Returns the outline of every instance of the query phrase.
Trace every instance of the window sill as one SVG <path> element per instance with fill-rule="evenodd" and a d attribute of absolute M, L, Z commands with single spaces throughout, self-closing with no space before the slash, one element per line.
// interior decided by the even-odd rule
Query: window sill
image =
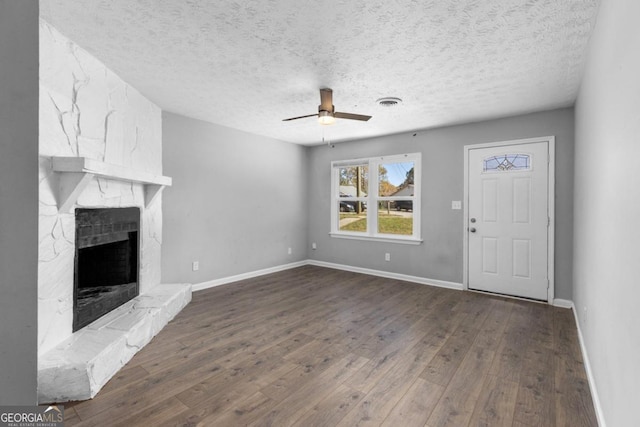
<path fill-rule="evenodd" d="M 400 238 L 386 237 L 366 236 L 362 236 L 353 234 L 333 233 L 329 233 L 331 237 L 344 239 L 355 240 L 373 241 L 378 242 L 390 243 L 410 245 L 418 245 L 422 244 L 423 240 L 414 238 Z"/>

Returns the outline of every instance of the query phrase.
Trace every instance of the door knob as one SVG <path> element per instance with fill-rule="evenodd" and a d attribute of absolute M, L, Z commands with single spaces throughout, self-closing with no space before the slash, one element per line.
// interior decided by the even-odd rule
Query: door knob
<path fill-rule="evenodd" d="M 475 233 L 476 232 L 476 228 L 473 227 L 468 230 L 472 233 Z"/>

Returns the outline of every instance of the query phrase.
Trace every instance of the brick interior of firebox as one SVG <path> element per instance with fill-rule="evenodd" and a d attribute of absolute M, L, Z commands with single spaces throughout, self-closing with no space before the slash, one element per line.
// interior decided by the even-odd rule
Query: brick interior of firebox
<path fill-rule="evenodd" d="M 78 330 L 105 314 L 137 296 L 139 292 L 138 279 L 138 235 L 140 212 L 138 208 L 112 208 L 110 209 L 77 209 L 76 214 L 76 266 L 75 277 L 74 320 L 73 331 Z"/>

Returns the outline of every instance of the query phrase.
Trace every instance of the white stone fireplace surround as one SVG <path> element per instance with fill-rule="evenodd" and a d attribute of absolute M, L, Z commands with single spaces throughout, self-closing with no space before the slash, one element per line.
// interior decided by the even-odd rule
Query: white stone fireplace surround
<path fill-rule="evenodd" d="M 91 398 L 120 368 L 191 300 L 191 289 L 189 284 L 160 285 L 162 228 L 161 189 L 172 181 L 162 173 L 161 111 L 92 56 L 41 19 L 40 25 L 39 212 L 38 341 L 39 399 L 41 403 Z M 139 296 L 80 330 L 72 333 L 75 242 L 75 208 L 109 208 L 114 207 L 140 207 Z"/>

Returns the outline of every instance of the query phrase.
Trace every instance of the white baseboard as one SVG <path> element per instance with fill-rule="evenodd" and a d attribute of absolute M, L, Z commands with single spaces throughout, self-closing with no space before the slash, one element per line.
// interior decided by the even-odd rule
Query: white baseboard
<path fill-rule="evenodd" d="M 595 380 L 589 359 L 581 328 L 579 319 L 576 308 L 573 302 L 570 301 L 572 310 L 574 314 L 582 356 L 587 376 L 594 407 L 596 414 L 598 425 L 601 427 L 606 427 L 606 423 L 604 418 L 604 414 L 602 408 L 596 386 Z"/>
<path fill-rule="evenodd" d="M 596 387 L 590 363 L 582 333 L 580 323 L 575 305 L 572 300 L 558 299 L 553 299 L 553 306 L 571 309 L 574 315 L 575 322 L 584 365 L 587 376 L 594 407 L 598 423 L 600 427 L 606 427 L 603 413 Z"/>
<path fill-rule="evenodd" d="M 303 266 L 308 265 L 318 266 L 359 273 L 411 282 L 456 290 L 463 290 L 462 283 L 451 282 L 408 275 L 377 270 L 313 260 L 305 260 L 297 262 L 254 271 L 195 284 L 192 287 L 194 292 L 238 281 L 273 273 Z"/>
<path fill-rule="evenodd" d="M 408 275 L 365 268 L 358 267 L 313 260 L 307 260 L 308 265 L 318 266 L 359 273 L 411 282 L 445 288 L 458 290 L 462 290 L 463 288 L 461 283 L 451 282 Z"/>
<path fill-rule="evenodd" d="M 573 301 L 570 300 L 560 299 L 557 298 L 553 300 L 553 305 L 557 307 L 571 309 L 574 307 Z"/>
<path fill-rule="evenodd" d="M 292 263 L 249 272 L 223 278 L 213 280 L 196 284 L 191 287 L 194 292 L 238 281 L 256 277 L 277 272 L 300 267 L 308 264 L 308 260 L 301 261 Z"/>

